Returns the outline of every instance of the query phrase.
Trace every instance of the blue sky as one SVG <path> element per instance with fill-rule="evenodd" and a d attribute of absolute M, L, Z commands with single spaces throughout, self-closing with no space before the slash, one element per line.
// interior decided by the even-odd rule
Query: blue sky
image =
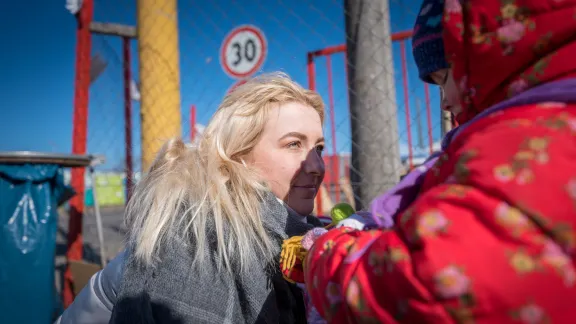
<path fill-rule="evenodd" d="M 190 132 L 189 109 L 193 103 L 198 108 L 197 121 L 203 124 L 207 122 L 227 89 L 235 82 L 224 73 L 219 64 L 218 53 L 222 40 L 231 29 L 242 24 L 253 24 L 263 30 L 268 40 L 269 50 L 263 72 L 282 70 L 307 87 L 306 55 L 308 51 L 345 43 L 343 1 L 325 0 L 214 0 L 210 1 L 182 0 L 179 4 L 179 17 L 183 136 L 188 137 Z M 75 55 L 75 19 L 64 7 L 65 1 L 32 0 L 28 1 L 3 1 L 0 5 L 0 43 L 4 49 L 0 61 L 0 151 L 29 150 L 55 152 L 71 152 L 74 65 Z M 121 42 L 113 37 L 93 36 L 93 53 L 98 53 L 108 61 L 107 71 L 90 87 L 88 152 L 107 155 L 109 168 L 120 166 L 124 155 Z M 349 152 L 351 143 L 343 55 L 337 54 L 332 57 L 333 70 L 337 149 L 341 152 Z M 95 0 L 95 21 L 135 24 L 135 0 Z M 411 46 L 407 43 L 413 145 L 418 146 L 417 114 L 416 109 L 418 102 L 424 115 L 424 97 L 423 85 L 418 79 L 410 52 Z M 411 29 L 421 0 L 391 0 L 391 22 L 393 32 Z M 394 44 L 394 54 L 399 126 L 402 144 L 407 142 L 399 44 Z M 317 88 L 328 104 L 328 96 L 325 60 L 321 58 L 317 62 Z M 431 87 L 434 131 L 435 141 L 440 138 L 440 128 L 437 90 Z M 134 103 L 133 120 L 134 156 L 139 159 L 139 107 Z M 426 118 L 423 114 L 421 121 L 426 145 Z M 132 55 L 137 60 L 136 46 L 134 41 Z M 326 133 L 329 138 L 330 130 L 326 123 Z M 137 78 L 137 62 L 133 63 Z"/>

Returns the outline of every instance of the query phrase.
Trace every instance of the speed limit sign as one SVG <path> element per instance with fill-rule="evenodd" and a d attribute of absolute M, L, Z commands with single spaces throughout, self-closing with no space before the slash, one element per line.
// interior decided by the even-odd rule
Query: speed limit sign
<path fill-rule="evenodd" d="M 257 27 L 250 25 L 243 25 L 234 29 L 227 35 L 222 44 L 220 50 L 220 62 L 225 72 L 233 78 L 240 79 L 248 77 L 252 75 L 260 69 L 264 62 L 267 54 L 267 46 L 266 39 L 262 31 Z"/>

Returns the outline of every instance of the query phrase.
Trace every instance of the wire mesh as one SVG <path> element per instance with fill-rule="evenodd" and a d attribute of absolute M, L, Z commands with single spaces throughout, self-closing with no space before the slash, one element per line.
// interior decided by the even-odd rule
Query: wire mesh
<path fill-rule="evenodd" d="M 108 254 L 112 255 L 122 247 L 122 212 L 133 181 L 137 181 L 162 143 L 169 137 L 180 136 L 190 142 L 196 141 L 226 92 L 243 82 L 243 77 L 264 72 L 284 71 L 300 84 L 316 90 L 326 101 L 325 133 L 327 150 L 324 156 L 326 174 L 316 202 L 315 214 L 324 216 L 336 202 L 348 202 L 364 208 L 370 200 L 397 182 L 402 174 L 422 161 L 431 151 L 439 148 L 441 125 L 438 91 L 418 80 L 417 71 L 410 54 L 410 32 L 420 4 L 418 0 L 363 1 L 309 0 L 84 0 L 79 14 L 73 142 L 73 152 L 80 153 L 103 154 L 107 163 L 98 167 L 94 183 L 85 178 L 83 170 L 73 170 L 71 182 L 80 195 L 71 201 L 67 256 L 70 261 L 82 258 L 82 215 L 92 202 L 91 196 L 95 193 L 102 204 Z M 72 301 L 73 282 L 69 269 L 65 273 L 64 302 L 68 306 Z M 108 26 L 108 35 L 94 32 L 91 22 L 120 24 L 120 31 Z M 220 54 L 225 40 L 234 36 L 238 43 L 224 47 L 231 56 Z M 363 13 L 367 20 L 362 22 L 355 21 L 361 3 L 366 4 Z M 119 36 L 131 28 L 137 31 L 137 40 Z M 250 28 L 261 30 L 263 37 L 245 36 Z M 85 227 L 86 241 L 95 240 L 95 233 Z M 89 90 L 88 113 L 84 111 L 87 91 Z"/>
<path fill-rule="evenodd" d="M 267 54 L 257 72 L 284 71 L 300 84 L 309 86 L 312 72 L 316 89 L 325 99 L 327 110 L 326 125 L 327 151 L 324 157 L 327 171 L 322 192 L 319 196 L 317 213 L 324 215 L 335 202 L 355 200 L 350 175 L 352 146 L 360 150 L 371 146 L 366 138 L 360 143 L 355 143 L 350 118 L 350 90 L 346 64 L 346 7 L 341 1 L 322 0 L 264 1 L 219 0 L 215 1 L 182 0 L 178 2 L 177 12 L 170 9 L 167 0 L 119 1 L 108 0 L 95 0 L 95 21 L 118 23 L 133 26 L 139 21 L 139 41 L 134 40 L 130 48 L 132 86 L 137 85 L 140 98 L 132 96 L 131 121 L 126 126 L 125 91 L 122 39 L 114 36 L 93 36 L 92 65 L 100 59 L 106 62 L 106 68 L 91 85 L 88 130 L 88 151 L 106 154 L 108 163 L 98 170 L 115 180 L 103 180 L 101 186 L 120 180 L 120 188 L 98 190 L 119 192 L 116 204 L 124 203 L 126 195 L 126 179 L 138 178 L 142 170 L 142 161 L 151 159 L 142 155 L 143 150 L 153 152 L 167 136 L 178 135 L 189 141 L 197 138 L 227 91 L 237 82 L 223 66 L 220 51 L 223 41 L 235 27 L 246 25 L 255 26 L 265 33 Z M 396 120 L 389 120 L 382 128 L 396 122 L 398 130 L 396 138 L 392 140 L 399 149 L 400 159 L 398 175 L 419 164 L 433 149 L 439 149 L 441 116 L 438 104 L 438 91 L 418 80 L 416 68 L 410 54 L 410 30 L 416 15 L 417 1 L 391 0 L 389 4 L 390 19 L 370 27 L 375 30 L 383 24 L 390 24 L 394 41 L 392 45 L 393 69 L 384 71 L 393 77 L 396 94 L 394 98 L 380 97 L 381 101 L 397 106 Z M 174 69 L 165 61 L 176 59 L 179 65 Z M 310 56 L 315 64 L 311 73 L 307 60 Z M 382 46 L 372 57 L 386 54 Z M 382 155 L 396 148 L 381 147 Z M 374 131 L 373 139 L 384 136 L 382 132 Z M 130 134 L 131 143 L 126 144 L 126 131 Z M 141 112 L 141 106 L 154 107 Z M 181 90 L 175 94 L 177 85 Z M 177 31 L 177 40 L 172 39 Z"/>

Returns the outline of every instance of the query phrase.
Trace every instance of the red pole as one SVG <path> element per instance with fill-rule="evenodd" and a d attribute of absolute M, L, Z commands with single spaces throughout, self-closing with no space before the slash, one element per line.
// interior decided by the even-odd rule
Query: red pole
<path fill-rule="evenodd" d="M 425 100 L 427 119 L 428 134 L 430 155 L 431 154 L 432 154 L 434 149 L 433 146 L 432 122 L 431 119 L 431 111 L 430 102 L 429 87 L 428 83 L 424 83 L 425 89 Z"/>
<path fill-rule="evenodd" d="M 196 134 L 196 107 L 195 105 L 191 105 L 190 112 L 190 143 L 193 144 L 195 140 Z"/>
<path fill-rule="evenodd" d="M 391 40 L 394 41 L 403 41 L 412 37 L 413 31 L 411 30 L 404 30 L 406 31 L 402 31 L 394 33 L 391 36 Z"/>
<path fill-rule="evenodd" d="M 313 53 L 308 53 L 307 58 L 307 71 L 308 75 L 309 89 L 312 90 L 316 90 L 315 73 L 315 64 L 314 57 Z"/>
<path fill-rule="evenodd" d="M 345 56 L 346 70 L 346 77 L 347 83 L 349 82 L 348 77 L 347 61 L 346 44 L 333 46 L 307 53 L 307 71 L 308 75 L 309 89 L 316 90 L 315 65 L 314 58 L 317 56 L 327 56 L 337 53 L 343 52 Z M 392 41 L 401 41 L 401 45 L 404 53 L 402 57 L 405 69 L 405 45 L 403 41 L 410 38 L 412 35 L 412 30 L 408 30 L 394 33 L 391 36 Z M 318 215 L 322 215 L 322 202 L 319 190 L 316 200 Z M 410 164 L 412 165 L 413 161 L 412 154 L 412 148 L 410 143 L 409 147 L 410 153 Z M 349 168 L 345 167 L 345 176 L 349 178 Z M 409 129 L 408 137 L 411 144 L 411 134 Z M 405 87 L 405 98 L 407 95 L 407 87 Z M 410 124 L 410 118 L 406 119 Z M 406 76 L 403 81 L 407 82 Z M 407 75 L 407 71 L 403 73 Z M 409 111 L 406 112 L 409 116 Z M 337 191 L 338 195 L 339 191 Z"/>
<path fill-rule="evenodd" d="M 343 45 L 331 46 L 315 51 L 311 52 L 308 53 L 308 55 L 313 57 L 322 56 L 328 56 L 336 53 L 345 52 L 346 50 L 346 46 L 344 43 Z"/>
<path fill-rule="evenodd" d="M 307 68 L 309 88 L 311 90 L 316 90 L 315 65 L 314 58 L 314 54 L 310 52 L 307 55 Z M 323 208 L 322 204 L 321 193 L 322 188 L 321 186 L 318 190 L 316 198 L 316 210 L 317 216 L 322 215 L 323 213 Z"/>
<path fill-rule="evenodd" d="M 407 127 L 408 147 L 409 155 L 409 168 L 412 169 L 413 165 L 412 139 L 411 136 L 411 125 L 410 108 L 409 101 L 408 78 L 406 61 L 406 57 L 405 40 L 400 41 L 401 53 L 402 73 L 404 92 L 405 114 L 406 121 Z"/>
<path fill-rule="evenodd" d="M 344 51 L 345 74 L 347 89 L 346 94 L 348 105 L 349 106 L 350 105 L 349 100 L 349 90 L 348 92 L 349 86 L 349 81 L 348 60 L 347 51 Z M 345 161 L 344 163 L 344 176 L 347 180 L 349 184 L 350 182 L 350 177 L 349 166 Z M 354 202 L 350 202 L 348 203 L 352 203 Z"/>
<path fill-rule="evenodd" d="M 90 76 L 91 42 L 91 36 L 89 25 L 93 18 L 94 8 L 93 0 L 84 0 L 81 9 L 77 16 L 77 35 L 75 73 L 74 112 L 73 121 L 73 133 L 72 154 L 86 154 L 87 140 L 87 125 L 89 96 Z M 69 220 L 67 240 L 67 261 L 82 260 L 83 239 L 82 241 L 82 221 L 84 205 L 84 193 L 85 185 L 84 180 L 85 172 L 85 168 L 73 168 L 71 174 L 71 184 L 76 193 L 70 202 Z M 72 274 L 68 263 L 64 275 L 63 300 L 65 307 L 69 306 L 74 299 Z"/>
<path fill-rule="evenodd" d="M 326 63 L 328 83 L 329 104 L 330 120 L 331 129 L 332 145 L 331 169 L 332 181 L 335 188 L 335 196 L 336 202 L 340 202 L 340 193 L 339 180 L 340 172 L 338 162 L 337 141 L 336 137 L 335 124 L 335 109 L 334 104 L 333 83 L 332 70 L 331 57 L 329 54 L 326 58 Z"/>
<path fill-rule="evenodd" d="M 130 38 L 126 37 L 123 37 L 123 59 L 124 81 L 124 101 L 125 133 L 125 141 L 126 187 L 126 203 L 130 199 L 133 187 L 133 173 L 132 150 L 132 123 L 131 119 L 132 109 L 131 84 L 132 83 L 131 70 L 131 61 Z"/>
<path fill-rule="evenodd" d="M 319 50 L 313 51 L 308 53 L 308 57 L 312 56 L 313 58 L 319 56 L 326 56 L 346 51 L 346 44 L 331 46 Z M 392 41 L 402 41 L 408 39 L 412 36 L 412 30 L 405 30 L 407 31 L 402 31 L 394 33 L 390 36 Z"/>

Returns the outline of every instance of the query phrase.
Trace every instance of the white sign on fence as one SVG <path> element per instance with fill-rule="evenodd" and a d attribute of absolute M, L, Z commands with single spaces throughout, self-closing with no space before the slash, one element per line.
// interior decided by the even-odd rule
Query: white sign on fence
<path fill-rule="evenodd" d="M 267 55 L 267 44 L 266 39 L 262 31 L 257 27 L 250 25 L 243 25 L 233 29 L 225 38 L 220 49 L 220 62 L 224 72 L 234 79 L 241 79 L 249 77 L 258 71 L 262 66 Z"/>

